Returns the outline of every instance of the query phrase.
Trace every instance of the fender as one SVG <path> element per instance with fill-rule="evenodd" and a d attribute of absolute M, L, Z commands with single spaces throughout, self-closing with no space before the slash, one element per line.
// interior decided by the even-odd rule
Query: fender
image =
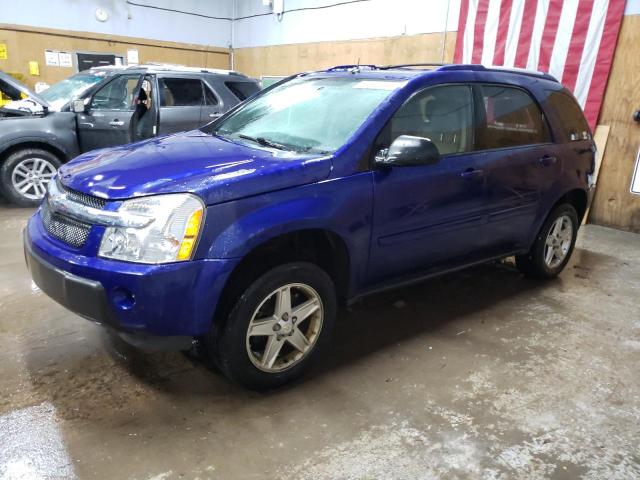
<path fill-rule="evenodd" d="M 39 143 L 48 145 L 63 154 L 61 161 L 66 162 L 80 153 L 76 133 L 75 114 L 68 112 L 54 112 L 45 117 L 20 117 L 0 120 L 2 132 L 0 136 L 0 156 L 7 150 L 20 144 Z"/>
<path fill-rule="evenodd" d="M 368 262 L 372 212 L 372 172 L 363 172 L 354 175 L 269 193 L 207 207 L 206 221 L 195 258 L 242 258 L 258 246 L 281 235 L 303 230 L 325 230 L 336 235 L 344 241 L 350 258 L 350 287 L 362 283 Z"/>

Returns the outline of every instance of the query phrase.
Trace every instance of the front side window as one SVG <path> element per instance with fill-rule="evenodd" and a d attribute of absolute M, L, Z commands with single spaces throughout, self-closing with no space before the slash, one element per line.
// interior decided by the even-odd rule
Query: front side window
<path fill-rule="evenodd" d="M 202 82 L 198 79 L 184 78 L 159 78 L 160 103 L 162 107 L 187 106 L 200 106 L 204 105 L 204 98 Z"/>
<path fill-rule="evenodd" d="M 473 100 L 471 87 L 464 85 L 448 85 L 437 87 L 431 87 L 411 97 L 396 113 L 391 119 L 388 129 L 390 136 L 384 143 L 388 145 L 400 135 L 408 135 L 427 138 L 433 142 L 441 155 L 460 153 L 472 150 Z"/>
<path fill-rule="evenodd" d="M 137 93 L 136 89 L 140 79 L 140 75 L 122 75 L 115 78 L 99 90 L 93 97 L 91 104 L 91 110 L 133 110 L 133 101 Z"/>
<path fill-rule="evenodd" d="M 215 127 L 214 134 L 236 140 L 262 144 L 288 150 L 328 153 L 333 152 L 343 145 L 371 114 L 377 106 L 395 90 L 406 83 L 392 80 L 372 80 L 355 77 L 342 77 L 306 78 L 302 77 L 289 81 L 260 96 L 251 100 Z"/>
<path fill-rule="evenodd" d="M 550 136 L 546 122 L 540 109 L 528 93 L 520 89 L 499 85 L 482 85 L 481 93 L 485 114 L 485 122 L 480 130 L 478 138 L 478 149 L 488 149 L 512 147 L 550 142 Z"/>

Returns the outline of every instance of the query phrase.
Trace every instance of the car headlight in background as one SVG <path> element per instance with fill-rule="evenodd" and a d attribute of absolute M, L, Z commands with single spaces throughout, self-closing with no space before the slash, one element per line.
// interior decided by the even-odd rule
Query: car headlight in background
<path fill-rule="evenodd" d="M 124 201 L 117 212 L 123 216 L 132 215 L 151 219 L 150 223 L 141 228 L 125 227 L 107 227 L 102 240 L 98 254 L 102 257 L 138 263 L 156 264 L 190 260 L 193 254 L 202 223 L 204 212 L 204 205 L 196 195 L 186 194 L 172 194 L 143 197 Z"/>

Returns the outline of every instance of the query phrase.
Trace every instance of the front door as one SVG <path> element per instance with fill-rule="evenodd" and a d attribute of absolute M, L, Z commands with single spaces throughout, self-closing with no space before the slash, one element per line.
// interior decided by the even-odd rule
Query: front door
<path fill-rule="evenodd" d="M 432 139 L 442 157 L 439 163 L 432 165 L 385 168 L 374 170 L 374 206 L 369 278 L 374 283 L 380 283 L 402 273 L 426 273 L 470 262 L 482 256 L 484 214 L 485 210 L 483 183 L 484 172 L 479 167 L 473 148 L 473 95 L 471 87 L 466 85 L 447 85 L 428 88 L 414 95 L 394 115 L 376 143 L 376 148 L 387 146 L 400 135 L 412 135 Z"/>
<path fill-rule="evenodd" d="M 117 76 L 105 85 L 92 96 L 86 112 L 77 114 L 77 123 L 80 148 L 84 152 L 90 150 L 129 143 L 132 139 L 131 122 L 134 112 L 135 104 L 142 79 L 140 74 L 127 74 Z"/>

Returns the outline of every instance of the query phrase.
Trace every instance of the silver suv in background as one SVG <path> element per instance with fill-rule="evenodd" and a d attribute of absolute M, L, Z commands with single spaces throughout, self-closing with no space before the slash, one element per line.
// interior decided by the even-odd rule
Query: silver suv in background
<path fill-rule="evenodd" d="M 98 67 L 73 75 L 37 95 L 8 74 L 0 72 L 0 90 L 14 100 L 0 109 L 0 189 L 9 202 L 24 206 L 36 206 L 44 196 L 47 185 L 61 164 L 86 151 L 125 144 L 154 137 L 197 128 L 212 121 L 260 89 L 257 81 L 235 71 L 154 64 L 130 67 Z"/>

